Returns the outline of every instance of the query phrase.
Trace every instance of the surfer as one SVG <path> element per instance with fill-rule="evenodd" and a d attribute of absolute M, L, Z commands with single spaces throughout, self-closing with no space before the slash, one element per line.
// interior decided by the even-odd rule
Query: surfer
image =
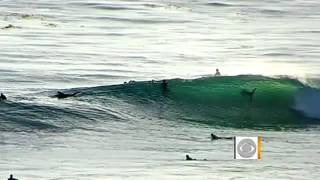
<path fill-rule="evenodd" d="M 65 98 L 72 97 L 80 93 L 81 92 L 77 92 L 70 94 L 66 94 L 62 92 L 58 91 L 56 95 L 52 97 L 55 97 L 59 99 Z"/>
<path fill-rule="evenodd" d="M 258 88 L 254 88 L 252 91 L 244 90 L 241 91 L 241 94 L 244 96 L 249 96 L 250 98 L 250 102 L 254 101 L 253 100 L 253 97 L 257 89 Z"/>
<path fill-rule="evenodd" d="M 13 175 L 11 173 L 10 178 L 7 179 L 10 180 L 17 180 L 19 179 L 13 178 Z"/>
<path fill-rule="evenodd" d="M 211 141 L 212 141 L 220 139 L 226 139 L 231 140 L 234 138 L 230 137 L 219 137 L 217 136 L 212 133 L 211 134 Z"/>
<path fill-rule="evenodd" d="M 191 158 L 187 153 L 186 158 L 187 161 L 197 160 L 198 159 Z M 200 159 L 202 160 L 198 160 L 201 161 L 207 161 L 207 159 Z"/>
<path fill-rule="evenodd" d="M 0 98 L 1 102 L 3 100 L 7 100 L 7 97 L 2 93 L 1 92 Z"/>
<path fill-rule="evenodd" d="M 192 158 L 191 158 L 187 153 L 186 158 L 186 160 L 197 160 Z"/>
<path fill-rule="evenodd" d="M 13 28 L 15 27 L 11 24 L 10 24 L 6 26 L 1 28 L 2 29 L 8 29 Z"/>
<path fill-rule="evenodd" d="M 220 139 L 221 138 L 217 136 L 212 133 L 211 134 L 211 141 Z"/>
<path fill-rule="evenodd" d="M 218 68 L 216 70 L 215 76 L 221 76 L 221 74 Z"/>
<path fill-rule="evenodd" d="M 168 84 L 167 80 L 162 80 L 162 81 L 161 85 L 163 90 L 167 90 L 168 88 Z"/>
<path fill-rule="evenodd" d="M 21 29 L 21 27 L 12 25 L 13 24 L 10 24 L 6 26 L 1 28 L 2 30 L 9 29 L 13 29 L 13 28 L 17 29 Z"/>

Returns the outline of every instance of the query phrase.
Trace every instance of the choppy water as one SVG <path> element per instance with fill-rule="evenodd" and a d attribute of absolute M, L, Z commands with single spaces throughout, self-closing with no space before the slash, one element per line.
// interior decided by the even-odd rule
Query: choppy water
<path fill-rule="evenodd" d="M 277 1 L 273 0 L 177 1 L 84 1 L 76 0 L 60 1 L 1 0 L 0 8 L 0 91 L 7 95 L 8 101 L 0 103 L 0 178 L 5 179 L 12 173 L 22 179 L 315 179 L 319 176 L 320 160 L 319 122 L 320 82 L 319 34 L 320 4 L 317 0 L 290 0 Z M 263 136 L 262 161 L 233 161 L 233 143 L 226 140 L 211 142 L 209 136 L 211 132 L 223 136 Z M 69 92 L 81 91 L 77 97 L 60 100 L 51 97 L 58 90 Z M 253 102 L 239 93 L 244 89 L 249 90 L 258 88 Z M 165 91 L 157 80 L 169 78 L 169 88 Z M 185 154 L 208 161 L 184 161 Z M 209 77 L 219 67 L 224 77 Z M 132 84 L 121 84 L 130 80 L 143 81 Z M 257 74 L 238 76 L 240 74 Z"/>

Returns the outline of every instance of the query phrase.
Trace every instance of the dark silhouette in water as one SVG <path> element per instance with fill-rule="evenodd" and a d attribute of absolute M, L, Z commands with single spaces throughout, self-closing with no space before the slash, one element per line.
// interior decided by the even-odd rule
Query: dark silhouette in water
<path fill-rule="evenodd" d="M 258 88 L 254 88 L 252 91 L 244 90 L 241 91 L 241 95 L 245 96 L 249 96 L 250 97 L 250 101 L 251 103 L 253 101 L 253 97 L 257 89 Z"/>
<path fill-rule="evenodd" d="M 187 153 L 186 158 L 186 160 L 197 160 L 192 158 L 191 158 Z"/>
<path fill-rule="evenodd" d="M 212 142 L 213 140 L 217 140 L 221 138 L 217 136 L 212 133 L 211 134 L 211 138 Z"/>
<path fill-rule="evenodd" d="M 167 80 L 162 80 L 162 81 L 161 85 L 163 90 L 167 90 L 168 88 L 168 84 Z"/>
<path fill-rule="evenodd" d="M 8 29 L 13 28 L 15 27 L 11 24 L 10 24 L 6 26 L 1 28 L 2 29 Z"/>
<path fill-rule="evenodd" d="M 186 158 L 187 161 L 197 160 L 198 159 L 191 158 L 187 153 Z M 202 161 L 207 161 L 207 159 L 201 159 L 203 160 L 199 160 Z"/>
<path fill-rule="evenodd" d="M 13 24 L 10 24 L 6 26 L 1 28 L 2 30 L 9 29 L 13 29 L 13 28 L 17 29 L 21 29 L 21 27 L 12 25 Z"/>
<path fill-rule="evenodd" d="M 221 74 L 219 70 L 220 69 L 216 69 L 215 77 L 216 76 L 220 76 Z"/>
<path fill-rule="evenodd" d="M 62 92 L 58 91 L 56 95 L 52 97 L 55 97 L 59 99 L 68 98 L 68 97 L 72 97 L 80 93 L 81 92 L 77 92 L 70 94 L 66 94 Z"/>
<path fill-rule="evenodd" d="M 219 137 L 215 135 L 212 133 L 211 134 L 211 141 L 222 139 L 226 139 L 230 140 L 234 139 L 231 137 Z"/>
<path fill-rule="evenodd" d="M 13 178 L 13 177 L 12 173 L 8 179 L 9 180 L 17 180 L 19 179 Z"/>
<path fill-rule="evenodd" d="M 0 99 L 1 100 L 7 100 L 7 97 L 2 93 L 1 92 Z"/>
<path fill-rule="evenodd" d="M 163 96 L 168 97 L 169 88 L 168 87 L 168 81 L 166 80 L 162 80 L 161 85 L 161 89 Z"/>

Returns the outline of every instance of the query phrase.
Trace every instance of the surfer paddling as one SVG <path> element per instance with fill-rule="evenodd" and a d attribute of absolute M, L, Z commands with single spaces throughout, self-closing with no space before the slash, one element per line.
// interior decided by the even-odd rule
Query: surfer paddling
<path fill-rule="evenodd" d="M 186 158 L 187 161 L 197 160 L 198 159 L 191 158 L 187 153 Z M 203 160 L 199 160 L 202 161 L 207 161 L 207 159 L 201 159 Z"/>
<path fill-rule="evenodd" d="M 215 135 L 212 133 L 211 134 L 211 141 L 222 139 L 232 140 L 234 138 L 230 137 L 219 137 Z"/>
<path fill-rule="evenodd" d="M 244 96 L 249 96 L 250 98 L 250 102 L 254 101 L 253 100 L 253 97 L 257 89 L 258 88 L 254 88 L 252 91 L 244 90 L 241 91 L 241 95 Z"/>
<path fill-rule="evenodd" d="M 17 180 L 19 179 L 13 178 L 13 177 L 12 173 L 8 179 L 9 180 Z"/>
<path fill-rule="evenodd" d="M 186 160 L 197 160 L 192 158 L 191 158 L 187 153 L 186 158 Z"/>
<path fill-rule="evenodd" d="M 0 101 L 8 100 L 7 99 L 7 98 L 2 92 L 0 96 Z"/>
<path fill-rule="evenodd" d="M 58 98 L 58 99 L 69 98 L 67 97 L 72 97 L 80 93 L 81 92 L 77 92 L 70 94 L 68 94 L 58 91 L 56 95 L 52 96 Z"/>

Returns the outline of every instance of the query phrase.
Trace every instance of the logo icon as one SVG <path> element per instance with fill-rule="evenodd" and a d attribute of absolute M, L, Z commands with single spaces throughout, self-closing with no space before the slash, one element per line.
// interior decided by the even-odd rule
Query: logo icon
<path fill-rule="evenodd" d="M 261 157 L 261 137 L 257 136 L 259 137 L 235 137 L 234 140 L 234 159 L 260 159 Z"/>

